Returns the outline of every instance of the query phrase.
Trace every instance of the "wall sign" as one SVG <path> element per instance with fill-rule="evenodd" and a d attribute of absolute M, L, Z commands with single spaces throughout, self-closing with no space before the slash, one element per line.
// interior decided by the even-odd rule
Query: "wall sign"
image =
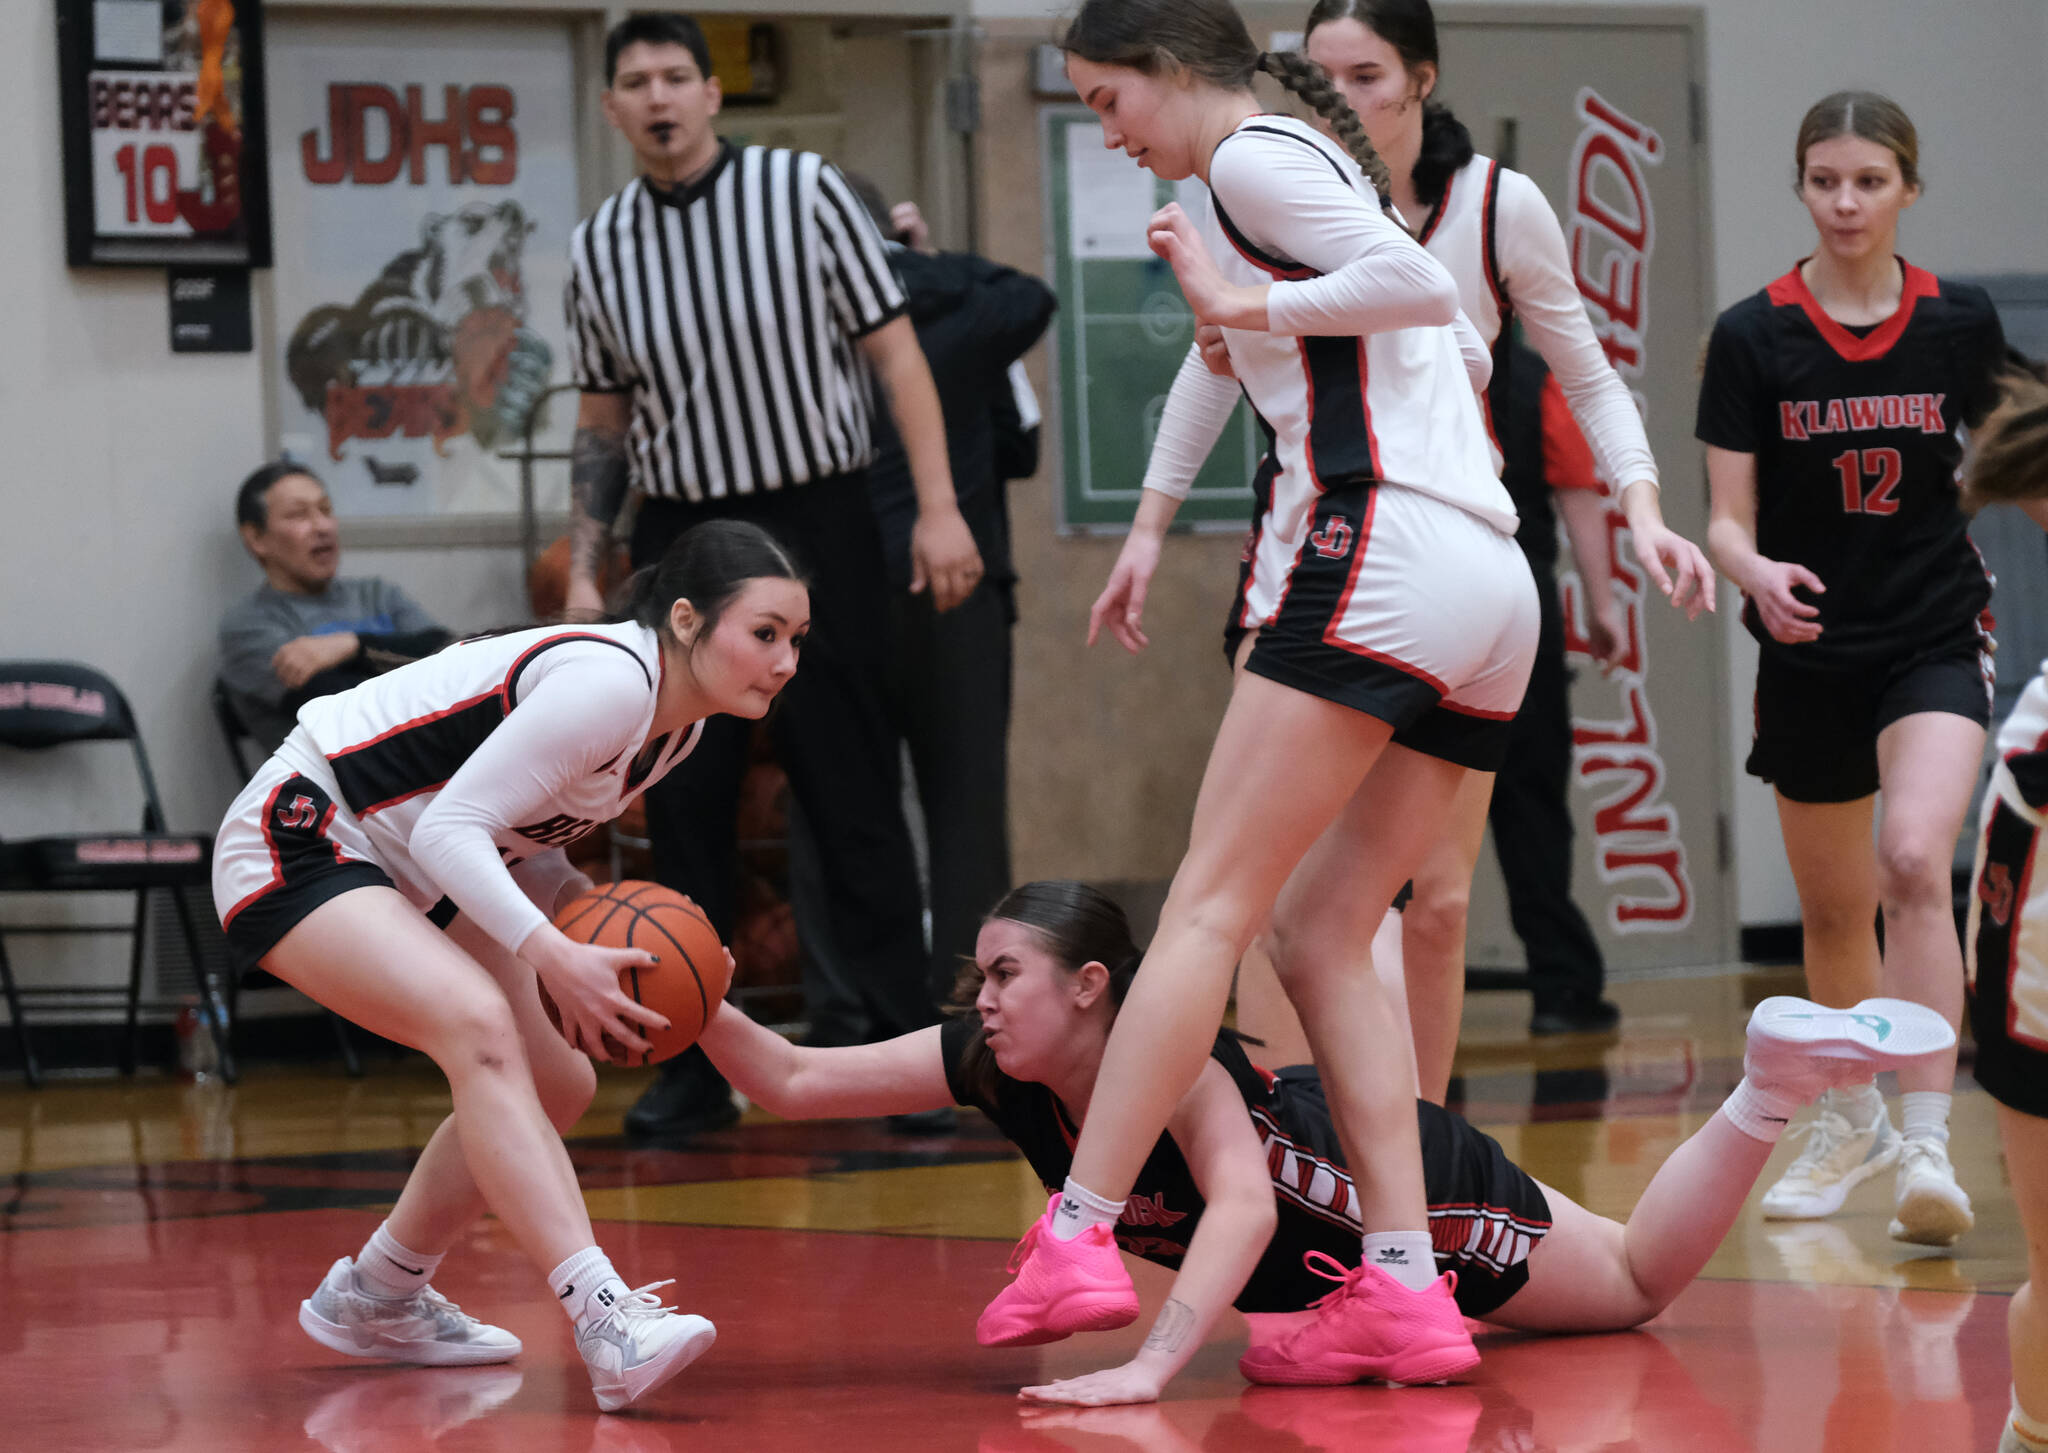
<path fill-rule="evenodd" d="M 564 26 L 459 19 L 422 23 L 363 15 L 346 23 L 293 17 L 276 25 L 271 50 L 276 96 L 272 152 L 282 264 L 276 274 L 271 388 L 280 449 L 316 469 L 342 516 L 505 515 L 518 510 L 517 471 L 497 454 L 516 445 L 537 400 L 561 371 L 568 234 L 578 220 L 571 55 Z M 551 407 L 536 442 L 563 449 L 575 410 Z M 542 510 L 566 505 L 565 482 L 549 478 L 554 497 L 540 501 Z"/>
<path fill-rule="evenodd" d="M 189 263 L 265 266 L 271 264 L 260 0 L 56 0 L 66 195 L 67 260 L 72 266 Z"/>

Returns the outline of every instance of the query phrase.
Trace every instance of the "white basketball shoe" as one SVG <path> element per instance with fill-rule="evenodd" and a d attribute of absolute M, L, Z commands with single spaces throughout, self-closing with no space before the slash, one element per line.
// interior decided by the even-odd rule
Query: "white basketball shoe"
<path fill-rule="evenodd" d="M 1840 1011 L 1792 997 L 1775 997 L 1759 1003 L 1749 1022 L 1744 1074 L 1753 1081 L 1778 1087 L 1796 1100 L 1817 1100 L 1800 1155 L 1761 1199 L 1765 1216 L 1778 1219 L 1815 1219 L 1838 1211 L 1851 1190 L 1898 1159 L 1901 1140 L 1880 1100 L 1873 1116 L 1851 1088 L 1867 1084 L 1878 1071 L 1903 1067 L 1947 1051 L 1955 1043 L 1955 1032 L 1937 1012 L 1909 1001 L 1877 998 Z"/>
<path fill-rule="evenodd" d="M 1891 1238 L 1914 1244 L 1939 1247 L 1950 1246 L 1974 1225 L 1974 1214 L 1969 1197 L 1958 1184 L 1944 1143 L 1933 1139 L 1916 1137 L 1903 1139 L 1897 1163 L 1895 1212 L 1888 1229 Z"/>
<path fill-rule="evenodd" d="M 606 1314 L 578 1330 L 577 1346 L 588 1368 L 599 1409 L 609 1412 L 628 1406 L 685 1368 L 711 1347 L 717 1334 L 710 1320 L 665 1306 L 655 1292 L 674 1283 L 666 1279 L 625 1293 Z"/>
<path fill-rule="evenodd" d="M 519 1339 L 504 1329 L 479 1322 L 429 1286 L 406 1298 L 375 1297 L 361 1289 L 350 1257 L 336 1260 L 313 1295 L 301 1303 L 299 1322 L 308 1335 L 333 1350 L 354 1357 L 437 1366 L 475 1365 L 509 1361 L 523 1350 Z"/>

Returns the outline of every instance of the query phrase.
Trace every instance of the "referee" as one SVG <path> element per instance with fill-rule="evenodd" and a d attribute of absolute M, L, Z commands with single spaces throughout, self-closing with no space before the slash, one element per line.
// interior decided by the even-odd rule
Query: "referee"
<path fill-rule="evenodd" d="M 682 530 L 711 517 L 754 520 L 791 546 L 812 574 L 812 625 L 800 668 L 770 722 L 777 753 L 821 849 L 831 933 L 878 1037 L 910 1032 L 937 1018 L 925 981 L 921 893 L 901 805 L 897 740 L 883 708 L 891 592 L 863 473 L 872 459 L 872 375 L 879 378 L 911 463 L 917 499 L 910 586 L 947 611 L 974 590 L 983 566 L 955 499 L 938 396 L 874 226 L 838 171 L 816 154 L 724 143 L 711 128 L 722 98 L 700 27 L 685 15 L 645 13 L 623 21 L 607 34 L 605 116 L 633 148 L 641 174 L 574 230 L 567 300 L 574 376 L 581 392 L 572 464 L 574 539 L 567 602 L 570 613 L 600 612 L 597 565 L 629 486 L 644 493 L 629 544 L 635 566 L 653 561 Z M 728 941 L 737 915 L 736 815 L 750 724 L 716 716 L 693 754 L 648 796 L 656 876 L 695 897 Z M 736 1113 L 726 1084 L 695 1050 L 672 1063 L 627 1117 L 630 1131 L 677 1134 L 729 1123 Z"/>

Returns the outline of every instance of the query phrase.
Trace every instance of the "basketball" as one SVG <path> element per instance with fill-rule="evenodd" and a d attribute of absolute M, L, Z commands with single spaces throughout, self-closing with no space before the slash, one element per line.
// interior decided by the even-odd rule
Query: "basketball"
<path fill-rule="evenodd" d="M 606 1053 L 613 1064 L 647 1065 L 669 1059 L 694 1044 L 729 987 L 731 974 L 723 944 L 706 916 L 687 896 L 658 884 L 634 879 L 601 885 L 575 899 L 556 916 L 555 925 L 572 939 L 604 947 L 642 949 L 656 956 L 658 964 L 650 968 L 631 967 L 621 971 L 621 987 L 637 1002 L 661 1013 L 672 1026 L 667 1032 L 641 1026 L 640 1033 L 652 1046 L 648 1053 L 629 1052 L 610 1035 L 605 1036 Z M 562 1027 L 559 1012 L 544 984 L 538 985 L 543 1008 L 559 1032 Z"/>

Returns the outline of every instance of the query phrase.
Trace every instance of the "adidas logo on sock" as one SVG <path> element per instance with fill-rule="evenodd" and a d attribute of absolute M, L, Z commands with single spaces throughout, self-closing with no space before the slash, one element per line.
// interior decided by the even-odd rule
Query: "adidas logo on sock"
<path fill-rule="evenodd" d="M 1081 1209 L 1079 1202 L 1071 1197 L 1062 1197 L 1060 1209 L 1063 1214 L 1079 1217 Z"/>
<path fill-rule="evenodd" d="M 1403 1248 L 1383 1248 L 1375 1253 L 1374 1262 L 1378 1265 L 1394 1265 L 1407 1266 L 1409 1259 L 1407 1252 Z"/>

